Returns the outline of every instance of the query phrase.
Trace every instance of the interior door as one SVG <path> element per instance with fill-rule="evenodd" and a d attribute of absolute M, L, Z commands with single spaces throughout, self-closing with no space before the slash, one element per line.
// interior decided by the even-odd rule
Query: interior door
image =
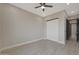
<path fill-rule="evenodd" d="M 71 23 L 70 25 L 69 20 L 66 19 L 66 38 L 68 41 L 71 34 Z"/>
<path fill-rule="evenodd" d="M 79 42 L 79 19 L 77 19 L 77 42 Z"/>

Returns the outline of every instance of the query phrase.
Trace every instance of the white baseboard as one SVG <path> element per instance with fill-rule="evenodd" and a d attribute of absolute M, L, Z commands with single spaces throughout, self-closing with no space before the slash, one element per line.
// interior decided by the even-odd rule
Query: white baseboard
<path fill-rule="evenodd" d="M 65 45 L 65 43 L 60 41 L 53 40 L 51 39 L 46 39 L 49 40 L 54 41 L 61 44 Z"/>
<path fill-rule="evenodd" d="M 37 40 L 26 41 L 28 42 L 23 42 L 18 44 L 5 47 L 0 49 L 0 53 L 1 52 L 5 50 L 17 47 L 27 44 L 39 41 L 39 40 L 43 40 L 41 39 L 35 39 Z"/>

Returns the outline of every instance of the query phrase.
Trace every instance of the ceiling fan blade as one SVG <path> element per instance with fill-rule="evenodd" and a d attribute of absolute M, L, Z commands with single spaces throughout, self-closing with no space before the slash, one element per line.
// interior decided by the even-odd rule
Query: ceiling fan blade
<path fill-rule="evenodd" d="M 43 6 L 43 3 L 38 3 L 42 6 Z"/>
<path fill-rule="evenodd" d="M 37 8 L 42 7 L 40 6 L 36 6 L 38 7 L 34 7 Z"/>
<path fill-rule="evenodd" d="M 38 3 L 41 5 L 42 5 L 42 3 Z"/>
<path fill-rule="evenodd" d="M 43 6 L 47 3 L 38 3 L 42 6 Z"/>
<path fill-rule="evenodd" d="M 51 5 L 45 5 L 45 7 L 54 7 Z"/>
<path fill-rule="evenodd" d="M 45 11 L 45 7 L 50 7 L 50 8 L 54 6 L 50 5 L 46 5 L 46 3 L 38 3 L 41 5 L 34 8 L 38 8 L 41 7 L 43 12 Z"/>

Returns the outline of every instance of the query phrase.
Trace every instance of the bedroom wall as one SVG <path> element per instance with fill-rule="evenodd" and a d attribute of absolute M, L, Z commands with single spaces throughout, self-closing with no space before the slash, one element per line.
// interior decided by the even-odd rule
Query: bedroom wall
<path fill-rule="evenodd" d="M 43 18 L 39 16 L 26 11 L 20 9 L 11 5 L 7 4 L 0 4 L 0 15 L 4 16 L 1 18 L 3 19 L 0 19 L 2 22 L 2 34 L 3 38 L 1 39 L 0 40 L 1 40 L 0 43 L 2 42 L 2 44 L 1 48 L 3 48 L 9 46 L 15 45 L 20 43 L 36 40 L 45 38 L 44 37 L 44 32 L 43 27 L 44 29 L 44 23 Z"/>
<path fill-rule="evenodd" d="M 46 32 L 47 36 L 47 39 L 50 40 L 55 41 L 62 44 L 65 44 L 66 40 L 65 42 L 66 38 L 66 17 L 67 17 L 65 13 L 65 11 L 62 11 L 58 12 L 56 14 L 47 16 L 45 19 L 46 20 L 54 19 L 55 18 L 60 18 L 55 20 L 49 21 L 45 24 L 47 24 L 47 32 L 46 30 L 47 34 Z"/>

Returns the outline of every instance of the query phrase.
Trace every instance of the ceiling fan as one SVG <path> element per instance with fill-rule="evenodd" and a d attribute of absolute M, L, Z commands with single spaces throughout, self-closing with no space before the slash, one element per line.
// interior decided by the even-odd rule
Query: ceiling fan
<path fill-rule="evenodd" d="M 40 6 L 36 6 L 35 8 L 42 8 L 43 13 L 45 11 L 45 7 L 47 7 L 52 8 L 53 6 L 52 5 L 48 5 L 45 3 L 40 3 L 39 2 Z"/>

